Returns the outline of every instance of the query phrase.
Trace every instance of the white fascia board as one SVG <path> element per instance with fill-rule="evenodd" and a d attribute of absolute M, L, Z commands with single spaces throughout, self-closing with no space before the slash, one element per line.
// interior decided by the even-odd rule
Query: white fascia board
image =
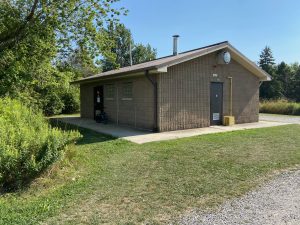
<path fill-rule="evenodd" d="M 167 73 L 168 69 L 168 66 L 164 66 L 162 67 L 158 67 L 156 71 L 156 72 L 161 73 Z"/>
<path fill-rule="evenodd" d="M 234 59 L 237 61 L 255 75 L 260 78 L 260 81 L 271 81 L 272 79 L 272 77 L 267 73 L 263 70 L 257 65 L 232 46 L 228 44 L 228 48 L 232 54 Z"/>

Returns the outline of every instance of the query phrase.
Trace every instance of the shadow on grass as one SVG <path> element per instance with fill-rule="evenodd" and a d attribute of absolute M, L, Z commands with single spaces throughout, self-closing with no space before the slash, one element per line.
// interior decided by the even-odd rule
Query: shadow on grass
<path fill-rule="evenodd" d="M 115 140 L 118 139 L 114 137 L 109 135 L 103 134 L 84 128 L 74 125 L 62 122 L 57 119 L 53 118 L 51 118 L 50 117 L 49 122 L 52 127 L 55 127 L 61 129 L 65 131 L 74 130 L 79 131 L 83 137 L 77 141 L 76 145 L 81 145 L 97 143 Z"/>

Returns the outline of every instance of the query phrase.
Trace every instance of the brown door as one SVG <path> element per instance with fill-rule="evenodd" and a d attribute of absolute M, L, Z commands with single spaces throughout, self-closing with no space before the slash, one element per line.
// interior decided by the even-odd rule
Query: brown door
<path fill-rule="evenodd" d="M 213 125 L 218 125 L 222 124 L 223 110 L 223 83 L 216 82 L 212 82 L 211 84 L 210 93 L 210 124 Z"/>

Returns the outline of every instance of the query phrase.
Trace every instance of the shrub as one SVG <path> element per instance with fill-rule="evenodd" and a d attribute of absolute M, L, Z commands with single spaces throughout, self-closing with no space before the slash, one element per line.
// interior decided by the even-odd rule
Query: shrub
<path fill-rule="evenodd" d="M 35 113 L 30 109 L 22 105 L 19 101 L 8 99 L 7 98 L 0 100 L 0 190 L 10 190 L 22 187 L 24 185 L 43 171 L 61 156 L 64 151 L 66 145 L 72 143 L 81 136 L 77 131 L 63 131 L 56 128 L 51 128 L 40 112 Z"/>
<path fill-rule="evenodd" d="M 79 89 L 76 87 L 70 86 L 69 81 L 70 80 L 62 80 L 60 85 L 59 86 L 54 83 L 55 84 L 48 85 L 41 90 L 39 90 L 39 98 L 38 103 L 39 107 L 43 110 L 44 115 L 48 116 L 57 115 L 63 113 L 67 114 L 74 113 L 79 111 Z M 30 103 L 32 102 L 34 101 L 30 101 Z"/>
<path fill-rule="evenodd" d="M 61 113 L 68 114 L 79 112 L 79 104 L 80 106 L 79 99 L 79 94 L 77 90 L 70 90 L 70 91 L 63 93 L 61 98 L 63 102 L 64 106 Z"/>
<path fill-rule="evenodd" d="M 43 98 L 43 103 L 42 107 L 44 115 L 49 116 L 60 114 L 61 114 L 62 110 L 64 106 L 64 104 L 60 96 L 55 92 L 51 92 L 44 96 L 42 96 Z"/>
<path fill-rule="evenodd" d="M 290 115 L 300 115 L 300 103 L 292 102 L 285 99 L 278 99 L 280 100 L 276 100 L 262 101 L 260 104 L 260 112 L 263 113 L 281 114 Z"/>

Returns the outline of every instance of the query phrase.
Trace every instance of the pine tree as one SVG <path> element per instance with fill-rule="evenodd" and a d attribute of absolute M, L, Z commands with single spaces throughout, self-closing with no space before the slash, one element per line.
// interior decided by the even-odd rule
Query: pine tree
<path fill-rule="evenodd" d="M 258 63 L 261 68 L 272 76 L 272 81 L 266 82 L 263 83 L 260 88 L 260 98 L 263 99 L 277 99 L 283 97 L 283 86 L 278 75 L 276 73 L 275 59 L 274 59 L 272 51 L 270 47 L 266 46 L 262 51 L 260 55 L 260 59 Z"/>
<path fill-rule="evenodd" d="M 275 59 L 274 59 L 272 51 L 270 47 L 268 46 L 266 46 L 262 51 L 260 55 L 259 66 L 264 70 L 269 73 L 272 73 L 273 68 L 272 68 L 275 64 Z"/>

